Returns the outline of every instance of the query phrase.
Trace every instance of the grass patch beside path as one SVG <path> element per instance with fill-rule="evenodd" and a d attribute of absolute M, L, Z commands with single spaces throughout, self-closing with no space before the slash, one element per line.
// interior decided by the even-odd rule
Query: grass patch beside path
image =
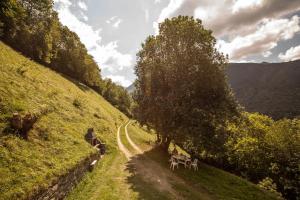
<path fill-rule="evenodd" d="M 125 167 L 127 160 L 123 154 L 117 150 L 116 150 L 105 156 L 100 160 L 96 167 L 92 172 L 88 173 L 75 189 L 68 196 L 67 200 L 107 200 L 130 199 L 137 199 L 138 194 L 132 190 L 130 185 L 125 181 L 129 175 L 129 171 L 125 171 Z"/>
<path fill-rule="evenodd" d="M 219 199 L 226 200 L 231 200 L 235 199 L 242 200 L 273 200 L 277 198 L 274 195 L 262 190 L 257 186 L 248 181 L 237 176 L 224 171 L 205 164 L 201 162 L 199 166 L 199 171 L 195 172 L 191 170 L 185 169 L 181 165 L 179 169 L 174 171 L 175 174 L 183 179 L 189 184 L 196 188 L 204 188 L 215 196 Z M 143 130 L 141 132 L 136 124 L 129 127 L 129 134 L 133 141 L 141 147 L 149 149 L 151 147 L 146 143 L 144 138 L 155 139 L 155 135 L 147 132 Z M 146 151 L 144 155 L 149 157 L 158 163 L 165 168 L 169 168 L 168 160 L 169 156 L 162 152 L 158 149 L 151 149 L 150 151 Z"/>
<path fill-rule="evenodd" d="M 137 153 L 136 151 L 130 144 L 126 137 L 125 128 L 125 127 L 127 123 L 125 123 L 125 124 L 121 126 L 120 131 L 120 138 L 122 143 L 127 150 L 133 154 L 133 155 Z"/>
<path fill-rule="evenodd" d="M 154 146 L 156 140 L 156 136 L 154 133 L 150 133 L 145 130 L 139 126 L 136 122 L 134 122 L 129 125 L 128 126 L 128 133 L 131 139 L 143 150 L 148 150 Z"/>

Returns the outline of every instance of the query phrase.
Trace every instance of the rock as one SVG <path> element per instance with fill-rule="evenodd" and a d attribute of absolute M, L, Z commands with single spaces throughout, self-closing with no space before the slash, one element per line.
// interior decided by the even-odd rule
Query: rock
<path fill-rule="evenodd" d="M 37 117 L 34 115 L 30 113 L 27 113 L 23 118 L 22 120 L 23 124 L 22 122 L 22 127 L 21 134 L 23 138 L 27 139 L 28 137 L 28 131 L 32 128 L 34 124 L 37 120 Z"/>
<path fill-rule="evenodd" d="M 58 184 L 56 184 L 52 187 L 52 191 L 56 191 L 58 188 Z"/>
<path fill-rule="evenodd" d="M 11 120 L 11 127 L 16 130 L 21 130 L 22 128 L 22 118 L 20 114 L 16 112 L 17 113 L 13 113 L 13 116 Z"/>

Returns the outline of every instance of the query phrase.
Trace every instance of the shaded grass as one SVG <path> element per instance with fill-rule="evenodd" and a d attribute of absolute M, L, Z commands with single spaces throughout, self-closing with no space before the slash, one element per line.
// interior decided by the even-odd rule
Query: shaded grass
<path fill-rule="evenodd" d="M 203 189 L 203 188 L 213 194 L 218 198 L 216 199 L 229 200 L 235 199 L 244 200 L 250 200 L 257 199 L 262 200 L 277 199 L 274 195 L 262 190 L 257 186 L 241 178 L 229 173 L 224 171 L 202 163 L 200 163 L 199 167 L 199 171 L 195 172 L 191 170 L 185 169 L 181 165 L 180 170 L 175 170 L 174 173 L 178 176 L 185 180 L 189 184 L 196 188 Z M 129 133 L 135 143 L 142 147 L 149 149 L 151 145 L 145 144 L 145 140 L 140 138 L 149 138 L 153 140 L 155 139 L 154 135 L 145 131 L 139 131 L 137 126 L 132 126 Z M 155 148 L 151 150 L 146 152 L 144 154 L 159 163 L 163 168 L 169 168 L 169 164 L 168 161 L 169 155 L 162 152 L 160 149 Z M 179 186 L 181 185 L 175 185 L 176 188 L 180 190 L 185 190 Z"/>
<path fill-rule="evenodd" d="M 33 62 L 19 54 L 1 42 L 0 43 L 0 153 L 0 199 L 6 200 L 26 198 L 41 188 L 46 187 L 60 175 L 65 173 L 81 160 L 95 151 L 84 139 L 84 135 L 89 127 L 93 127 L 98 137 L 107 144 L 108 152 L 108 156 L 117 149 L 115 138 L 115 134 L 117 130 L 117 126 L 125 122 L 127 118 L 98 94 L 92 90 L 82 90 L 77 85 L 51 70 Z M 11 129 L 7 129 L 9 117 L 11 117 L 13 112 L 17 111 L 24 115 L 27 112 L 38 112 L 46 109 L 47 111 L 38 120 L 30 132 L 28 142 L 13 134 Z"/>

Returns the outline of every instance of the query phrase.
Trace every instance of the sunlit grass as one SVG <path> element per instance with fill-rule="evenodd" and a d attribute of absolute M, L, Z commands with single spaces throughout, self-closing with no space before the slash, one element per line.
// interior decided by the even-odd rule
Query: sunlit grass
<path fill-rule="evenodd" d="M 0 42 L 0 159 L 0 199 L 7 200 L 25 198 L 27 197 L 42 187 L 46 187 L 60 175 L 65 173 L 69 169 L 73 167 L 76 163 L 95 151 L 84 139 L 84 135 L 89 127 L 93 127 L 98 137 L 107 144 L 108 152 L 107 157 L 113 156 L 117 148 L 115 137 L 117 126 L 125 122 L 127 118 L 95 92 L 89 88 L 77 87 L 78 83 L 74 83 L 51 70 L 33 62 L 19 54 Z M 13 112 L 19 111 L 22 115 L 27 112 L 38 112 L 46 109 L 48 111 L 42 115 L 29 133 L 29 140 L 26 141 L 13 134 L 11 130 L 7 129 L 9 117 L 11 117 Z M 6 133 L 1 133 L 6 129 Z"/>

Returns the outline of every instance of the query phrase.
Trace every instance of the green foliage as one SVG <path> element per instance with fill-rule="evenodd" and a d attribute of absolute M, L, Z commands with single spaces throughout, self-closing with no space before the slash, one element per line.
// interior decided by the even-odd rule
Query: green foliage
<path fill-rule="evenodd" d="M 278 197 L 278 198 L 282 199 L 281 196 L 281 194 L 277 192 L 277 187 L 276 185 L 271 178 L 267 177 L 266 178 L 259 182 L 258 185 L 261 188 L 269 191 L 277 195 Z"/>
<path fill-rule="evenodd" d="M 0 18 L 2 25 L 3 32 L 1 38 L 4 41 L 27 56 L 60 72 L 91 86 L 98 85 L 101 81 L 100 72 L 99 68 L 91 56 L 87 52 L 86 48 L 81 42 L 78 36 L 60 23 L 57 14 L 53 9 L 53 1 L 51 0 L 34 1 L 24 0 L 19 1 L 13 0 L 3 0 L 0 5 Z"/>
<path fill-rule="evenodd" d="M 277 189 L 281 192 L 284 197 L 288 199 L 298 199 L 300 193 L 299 189 L 300 177 L 300 171 L 299 167 L 300 159 L 300 120 L 298 119 L 291 120 L 285 119 L 274 121 L 268 117 L 256 113 L 252 114 L 244 113 L 243 116 L 238 123 L 231 124 L 228 126 L 229 136 L 225 146 L 226 146 L 226 153 L 228 161 L 234 168 L 239 173 L 251 180 L 255 182 L 261 181 L 268 177 L 277 185 Z M 267 179 L 260 184 L 260 185 L 267 181 L 271 182 Z"/>
<path fill-rule="evenodd" d="M 76 33 L 70 31 L 67 27 L 62 25 L 59 21 L 57 13 L 53 9 L 53 0 L 32 1 L 28 0 L 3 0 L 0 4 L 0 38 L 5 42 L 32 59 L 82 83 L 94 89 L 100 94 L 104 94 L 105 98 L 125 113 L 130 116 L 131 103 L 130 96 L 125 92 L 123 88 L 101 78 L 99 65 L 97 65 L 92 56 L 88 54 L 87 50 L 80 40 Z M 26 74 L 26 69 L 23 65 L 17 71 L 22 75 Z"/>
<path fill-rule="evenodd" d="M 138 62 L 135 70 L 137 77 L 134 98 L 138 105 L 135 110 L 136 117 L 140 122 L 152 127 L 162 135 L 163 142 L 167 144 L 166 149 L 171 139 L 177 142 L 188 140 L 194 145 L 197 150 L 217 151 L 218 147 L 222 147 L 225 139 L 222 130 L 226 121 L 237 113 L 236 104 L 231 94 L 230 89 L 227 84 L 224 72 L 226 66 L 227 60 L 215 47 L 216 41 L 212 35 L 212 31 L 204 29 L 201 20 L 190 17 L 180 16 L 172 19 L 167 19 L 159 25 L 160 31 L 158 36 L 149 36 L 142 46 L 142 50 L 138 53 Z"/>
<path fill-rule="evenodd" d="M 112 82 L 111 79 L 105 79 L 104 82 L 104 84 L 102 92 L 103 97 L 125 114 L 130 117 L 131 115 L 131 109 L 133 101 L 131 97 L 126 90 L 126 89 Z"/>

